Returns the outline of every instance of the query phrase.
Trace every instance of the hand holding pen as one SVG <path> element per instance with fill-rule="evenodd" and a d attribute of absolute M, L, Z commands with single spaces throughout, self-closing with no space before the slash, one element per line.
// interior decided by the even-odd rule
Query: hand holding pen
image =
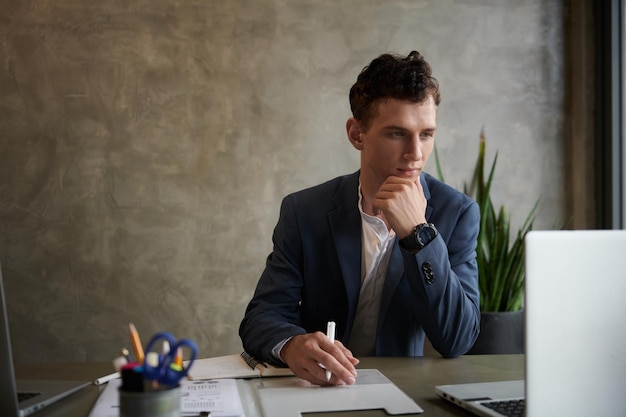
<path fill-rule="evenodd" d="M 303 334 L 294 336 L 285 344 L 280 353 L 281 358 L 298 377 L 317 385 L 352 385 L 356 380 L 357 371 L 355 367 L 359 362 L 345 346 L 338 340 L 332 342 L 329 337 L 319 330 L 318 332 Z M 326 371 L 330 371 L 331 379 L 327 379 Z M 320 364 L 324 365 L 323 369 Z"/>

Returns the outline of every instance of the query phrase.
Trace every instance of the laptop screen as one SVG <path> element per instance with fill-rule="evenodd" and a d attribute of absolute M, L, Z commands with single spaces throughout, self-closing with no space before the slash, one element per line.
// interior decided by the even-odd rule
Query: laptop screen
<path fill-rule="evenodd" d="M 46 380 L 16 380 L 14 372 L 5 293 L 1 266 L 0 268 L 0 398 L 0 414 L 5 417 L 27 416 L 49 405 L 54 403 L 88 385 L 90 381 Z M 18 404 L 18 391 L 20 400 Z"/>
<path fill-rule="evenodd" d="M 11 345 L 9 333 L 7 312 L 2 273 L 2 269 L 0 265 L 0 334 L 0 402 L 2 406 L 3 415 L 14 416 L 18 416 L 18 411 L 16 387 L 14 374 Z"/>
<path fill-rule="evenodd" d="M 626 230 L 592 230 L 586 231 L 533 231 L 527 234 L 525 241 L 525 374 L 524 391 L 519 381 L 445 385 L 435 387 L 438 395 L 481 416 L 503 415 L 485 407 L 484 401 L 510 400 L 525 395 L 525 415 L 529 417 L 558 416 L 624 416 L 626 408 L 626 331 Z"/>
<path fill-rule="evenodd" d="M 525 299 L 526 321 L 526 403 L 528 416 L 566 415 L 571 416 L 623 416 L 626 409 L 626 312 L 626 231 L 607 230 L 581 231 L 533 231 L 526 236 L 526 276 Z"/>

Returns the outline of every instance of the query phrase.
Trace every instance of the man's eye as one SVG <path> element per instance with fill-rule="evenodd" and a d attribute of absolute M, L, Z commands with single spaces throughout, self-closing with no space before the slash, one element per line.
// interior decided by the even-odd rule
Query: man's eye
<path fill-rule="evenodd" d="M 393 137 L 400 138 L 405 136 L 404 132 L 400 131 L 392 131 L 394 132 L 390 132 L 390 136 Z"/>

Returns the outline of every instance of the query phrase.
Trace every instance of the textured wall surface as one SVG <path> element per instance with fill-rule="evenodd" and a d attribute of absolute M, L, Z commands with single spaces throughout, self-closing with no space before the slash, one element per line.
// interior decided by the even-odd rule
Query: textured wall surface
<path fill-rule="evenodd" d="M 494 199 L 511 209 L 514 223 L 520 223 L 540 195 L 542 199 L 535 228 L 550 228 L 563 217 L 561 1 L 555 0 L 496 1 L 444 0 L 293 0 L 122 0 L 84 1 L 76 0 L 0 0 L 0 253 L 8 301 L 16 361 L 109 361 L 128 342 L 127 323 L 133 321 L 144 337 L 163 329 L 197 340 L 203 357 L 240 352 L 238 325 L 271 248 L 271 235 L 283 195 L 358 168 L 358 154 L 347 141 L 344 126 L 349 115 L 347 93 L 361 68 L 382 52 L 420 50 L 431 63 L 442 88 L 437 144 L 447 182 L 459 188 L 471 177 L 481 126 L 486 129 L 489 158 L 500 152 Z"/>

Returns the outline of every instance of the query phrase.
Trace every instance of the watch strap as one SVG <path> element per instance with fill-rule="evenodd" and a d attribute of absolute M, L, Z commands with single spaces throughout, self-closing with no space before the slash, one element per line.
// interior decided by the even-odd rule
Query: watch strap
<path fill-rule="evenodd" d="M 401 248 L 408 252 L 416 251 L 420 249 L 419 243 L 417 240 L 416 230 L 417 232 L 417 225 L 410 234 L 406 237 L 399 240 L 399 244 Z"/>
<path fill-rule="evenodd" d="M 438 234 L 437 230 L 432 223 L 422 223 L 418 224 L 408 236 L 404 238 L 399 240 L 399 244 L 401 248 L 410 253 L 415 253 L 424 247 L 434 239 Z M 420 232 L 425 228 L 430 229 L 428 235 L 428 239 L 424 240 L 420 237 Z"/>

